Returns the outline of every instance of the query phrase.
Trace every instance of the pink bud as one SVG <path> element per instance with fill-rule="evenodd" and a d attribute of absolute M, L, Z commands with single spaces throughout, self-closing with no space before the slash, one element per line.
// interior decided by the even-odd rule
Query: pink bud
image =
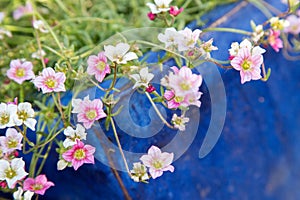
<path fill-rule="evenodd" d="M 229 58 L 229 60 L 233 60 L 235 56 L 230 55 Z"/>
<path fill-rule="evenodd" d="M 174 16 L 175 16 L 179 15 L 182 11 L 183 13 L 184 8 L 177 9 L 179 8 L 176 6 L 171 6 L 170 9 L 169 13 Z"/>
<path fill-rule="evenodd" d="M 156 90 L 154 86 L 150 84 L 149 85 L 146 89 L 147 92 L 150 93 L 154 92 Z"/>
<path fill-rule="evenodd" d="M 154 19 L 158 16 L 157 15 L 152 13 L 153 12 L 149 12 L 147 15 L 149 19 L 153 21 L 154 20 L 156 20 Z"/>
<path fill-rule="evenodd" d="M 14 152 L 14 157 L 18 157 L 19 156 L 19 152 L 17 151 Z"/>
<path fill-rule="evenodd" d="M 1 189 L 2 188 L 6 188 L 7 186 L 7 185 L 6 181 L 1 181 L 0 184 Z"/>
<path fill-rule="evenodd" d="M 190 57 L 194 55 L 194 52 L 193 51 L 189 51 L 188 53 L 188 57 L 189 55 Z"/>
<path fill-rule="evenodd" d="M 44 62 L 46 65 L 49 61 L 49 59 L 48 58 L 44 58 Z"/>

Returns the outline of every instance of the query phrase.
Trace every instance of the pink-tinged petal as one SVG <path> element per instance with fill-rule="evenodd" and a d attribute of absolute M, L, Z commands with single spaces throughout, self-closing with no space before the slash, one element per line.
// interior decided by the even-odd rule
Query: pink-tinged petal
<path fill-rule="evenodd" d="M 163 175 L 163 171 L 154 169 L 152 168 L 150 168 L 149 171 L 150 174 L 153 179 L 155 179 Z"/>
<path fill-rule="evenodd" d="M 56 73 L 55 76 L 56 80 L 60 83 L 64 83 L 66 79 L 66 77 L 64 73 L 60 72 Z"/>
<path fill-rule="evenodd" d="M 164 97 L 167 101 L 169 101 L 173 98 L 174 98 L 175 95 L 173 91 L 169 90 L 167 90 L 166 92 L 165 90 Z"/>
<path fill-rule="evenodd" d="M 240 58 L 236 56 L 237 57 L 235 57 L 231 60 L 231 64 L 233 68 L 239 71 L 240 71 L 242 67 L 241 66 L 242 62 L 241 58 Z"/>
<path fill-rule="evenodd" d="M 171 68 L 175 74 L 178 74 L 179 73 L 179 69 L 175 66 L 171 67 Z"/>
<path fill-rule="evenodd" d="M 167 171 L 174 172 L 174 166 L 170 165 L 162 169 L 162 171 Z"/>
<path fill-rule="evenodd" d="M 105 52 L 99 52 L 98 55 L 99 60 L 103 61 L 103 62 L 107 63 L 107 59 L 104 53 Z"/>
<path fill-rule="evenodd" d="M 252 75 L 252 80 L 258 80 L 262 78 L 261 73 L 261 69 L 259 68 L 254 68 L 251 73 Z"/>
<path fill-rule="evenodd" d="M 251 73 L 249 72 L 245 72 L 241 70 L 240 72 L 241 78 L 241 83 L 244 84 L 246 82 L 251 80 Z"/>
<path fill-rule="evenodd" d="M 84 159 L 84 163 L 89 164 L 94 164 L 95 163 L 94 158 L 94 156 L 89 156 Z"/>
<path fill-rule="evenodd" d="M 97 65 L 98 61 L 99 63 L 99 58 L 97 56 L 93 55 L 89 56 L 89 57 L 87 61 L 88 65 L 88 66 L 92 66 Z"/>
<path fill-rule="evenodd" d="M 32 70 L 33 66 L 31 62 L 26 61 L 22 64 L 22 68 L 23 66 L 25 70 L 26 68 L 26 71 Z"/>
<path fill-rule="evenodd" d="M 62 154 L 63 159 L 69 162 L 71 162 L 73 158 L 73 153 L 74 153 L 72 149 L 69 150 Z"/>
<path fill-rule="evenodd" d="M 83 124 L 86 129 L 90 129 L 94 122 L 95 121 L 87 121 L 89 122 L 84 122 Z"/>
<path fill-rule="evenodd" d="M 172 153 L 163 152 L 160 156 L 161 161 L 162 161 L 164 166 L 168 166 L 169 165 L 173 162 L 174 154 Z"/>
<path fill-rule="evenodd" d="M 31 186 L 35 184 L 35 179 L 31 178 L 27 178 L 24 182 L 23 184 L 23 188 L 25 191 L 30 190 L 31 192 Z"/>
<path fill-rule="evenodd" d="M 51 76 L 55 76 L 55 72 L 54 69 L 53 69 L 49 67 L 48 67 L 44 69 L 43 68 L 42 75 L 42 76 L 47 77 Z"/>
<path fill-rule="evenodd" d="M 142 161 L 145 166 L 149 167 L 153 166 L 151 165 L 152 161 L 152 157 L 148 155 L 144 155 L 142 156 L 141 156 L 140 160 Z"/>
<path fill-rule="evenodd" d="M 35 178 L 36 183 L 43 184 L 47 182 L 47 179 L 45 175 L 43 174 L 38 176 Z"/>
<path fill-rule="evenodd" d="M 176 102 L 173 100 L 169 101 L 167 103 L 169 109 L 174 109 L 178 108 L 181 104 Z"/>
<path fill-rule="evenodd" d="M 189 68 L 185 66 L 181 68 L 179 72 L 179 76 L 183 77 L 184 79 L 188 79 L 192 76 L 192 72 L 190 68 L 189 70 Z"/>
<path fill-rule="evenodd" d="M 72 161 L 72 165 L 75 170 L 76 170 L 85 163 L 84 162 L 83 160 L 77 160 L 77 162 L 74 158 Z"/>
<path fill-rule="evenodd" d="M 161 154 L 161 150 L 157 147 L 153 145 L 149 148 L 148 153 L 148 155 L 152 156 L 154 158 L 159 158 Z"/>

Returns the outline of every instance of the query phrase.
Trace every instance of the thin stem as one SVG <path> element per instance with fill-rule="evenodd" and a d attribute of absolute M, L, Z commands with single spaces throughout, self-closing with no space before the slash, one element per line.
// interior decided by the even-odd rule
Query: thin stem
<path fill-rule="evenodd" d="M 216 27 L 214 28 L 208 28 L 203 30 L 203 32 L 211 32 L 215 31 L 216 32 L 225 32 L 236 33 L 245 35 L 249 35 L 249 36 L 253 33 L 246 31 L 242 30 L 233 28 Z"/>
<path fill-rule="evenodd" d="M 39 35 L 38 30 L 34 29 L 35 31 L 35 35 L 38 46 L 39 52 L 38 50 L 38 54 L 41 54 L 39 55 L 42 63 L 43 68 L 46 68 L 46 63 L 45 65 L 44 57 L 42 53 L 42 47 Z M 33 15 L 33 20 L 35 21 L 36 19 L 35 15 Z"/>
<path fill-rule="evenodd" d="M 164 124 L 168 126 L 170 128 L 174 129 L 174 127 L 165 120 L 163 116 L 162 116 L 160 112 L 153 101 L 149 93 L 147 92 L 145 92 L 146 95 L 153 107 L 157 114 Z"/>
<path fill-rule="evenodd" d="M 20 97 L 19 102 L 23 102 L 24 100 L 24 90 L 23 85 L 20 85 L 20 92 L 19 99 Z"/>
<path fill-rule="evenodd" d="M 53 92 L 52 95 L 52 96 L 54 103 L 59 111 L 61 115 L 62 120 L 65 126 L 66 124 L 66 123 L 64 115 L 60 101 L 60 96 L 58 92 L 58 99 L 59 99 L 57 102 L 56 97 Z"/>
<path fill-rule="evenodd" d="M 18 126 L 15 126 L 15 127 L 22 135 L 24 139 L 30 146 L 34 146 L 34 143 L 30 141 L 27 137 L 25 133 L 26 131 L 27 130 L 22 131 Z"/>
<path fill-rule="evenodd" d="M 43 159 L 36 174 L 39 175 L 40 174 L 45 163 L 50 151 L 52 146 L 52 141 L 48 146 L 48 147 L 45 154 L 43 155 Z"/>
<path fill-rule="evenodd" d="M 114 134 L 119 150 L 125 165 L 125 167 L 130 177 L 131 175 L 130 171 L 128 165 L 128 164 L 125 157 L 121 144 L 119 140 L 119 139 L 115 126 L 113 118 L 111 116 L 110 120 Z"/>

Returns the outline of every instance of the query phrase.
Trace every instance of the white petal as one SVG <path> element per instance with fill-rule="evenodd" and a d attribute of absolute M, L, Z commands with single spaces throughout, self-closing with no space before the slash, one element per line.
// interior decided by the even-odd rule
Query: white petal
<path fill-rule="evenodd" d="M 0 180 L 5 180 L 6 175 L 5 174 L 5 170 L 9 168 L 10 166 L 9 162 L 5 160 L 1 159 L 3 160 L 0 160 Z"/>
<path fill-rule="evenodd" d="M 37 122 L 36 119 L 32 118 L 28 118 L 27 120 L 26 118 L 26 122 L 25 120 L 24 124 L 33 131 L 35 131 L 35 126 Z"/>
<path fill-rule="evenodd" d="M 27 190 L 24 194 L 24 200 L 31 200 L 34 194 L 34 192 L 28 191 Z"/>
<path fill-rule="evenodd" d="M 64 131 L 64 135 L 72 138 L 75 137 L 75 130 L 70 126 L 68 126 Z"/>
<path fill-rule="evenodd" d="M 131 60 L 138 59 L 138 55 L 137 57 L 136 53 L 132 52 L 129 52 L 123 56 L 122 63 L 125 61 L 126 62 Z"/>

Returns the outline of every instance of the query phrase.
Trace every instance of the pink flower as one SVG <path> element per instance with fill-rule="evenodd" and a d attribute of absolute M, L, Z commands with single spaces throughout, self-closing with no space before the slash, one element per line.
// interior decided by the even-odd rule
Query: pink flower
<path fill-rule="evenodd" d="M 271 29 L 269 34 L 268 41 L 271 47 L 277 52 L 279 52 L 279 49 L 283 47 L 283 43 L 281 39 L 279 38 L 280 34 L 280 31 L 278 30 L 276 31 Z"/>
<path fill-rule="evenodd" d="M 33 13 L 33 9 L 31 4 L 28 1 L 25 6 L 21 6 L 19 7 L 15 10 L 14 10 L 13 14 L 13 18 L 16 20 L 20 19 L 22 17 L 27 14 Z"/>
<path fill-rule="evenodd" d="M 152 21 L 156 19 L 157 15 L 152 13 L 153 12 L 149 12 L 147 15 L 150 20 Z"/>
<path fill-rule="evenodd" d="M 57 72 L 57 73 L 51 68 L 50 67 L 43 69 L 43 70 L 40 76 L 36 77 L 33 81 L 34 85 L 39 89 L 42 89 L 43 94 L 53 92 L 62 92 L 66 91 L 65 88 L 64 81 L 65 83 L 66 78 L 65 74 L 61 72 Z"/>
<path fill-rule="evenodd" d="M 16 60 L 12 60 L 10 63 L 10 68 L 7 72 L 7 74 L 8 78 L 13 80 L 19 84 L 21 84 L 26 80 L 30 80 L 34 78 L 35 76 L 32 69 L 33 69 L 33 67 L 32 63 L 27 61 L 23 62 L 22 62 L 18 59 Z"/>
<path fill-rule="evenodd" d="M 169 76 L 169 86 L 173 88 L 176 94 L 177 95 L 184 96 L 189 93 L 193 92 L 197 92 L 202 83 L 202 77 L 201 75 L 193 74 L 190 68 L 183 66 L 184 67 L 180 68 L 178 72 L 174 74 L 171 73 Z M 172 68 L 174 69 L 172 70 L 176 72 L 179 69 L 174 70 L 175 67 Z"/>
<path fill-rule="evenodd" d="M 72 162 L 72 165 L 74 168 L 76 170 L 85 163 L 89 163 L 94 164 L 94 157 L 93 155 L 95 151 L 95 148 L 90 145 L 84 145 L 84 143 L 78 140 L 77 139 L 77 144 L 76 144 L 70 149 L 64 153 L 63 152 L 62 156 L 66 161 L 71 162 Z"/>
<path fill-rule="evenodd" d="M 257 80 L 261 78 L 261 71 L 260 67 L 263 62 L 263 56 L 260 54 L 256 54 L 252 55 L 251 53 L 251 49 L 247 48 L 248 47 L 244 47 L 239 50 L 239 54 L 232 59 L 231 64 L 233 68 L 239 71 L 240 71 L 241 81 L 242 85 L 243 84 L 248 81 L 253 80 Z"/>
<path fill-rule="evenodd" d="M 148 151 L 148 155 L 143 155 L 140 159 L 146 167 L 149 167 L 149 172 L 153 179 L 155 179 L 158 177 L 162 176 L 163 172 L 166 171 L 174 172 L 174 168 L 171 164 L 173 160 L 174 156 L 174 154 L 172 153 L 163 152 L 162 154 L 161 150 L 157 147 L 155 146 L 151 146 Z"/>
<path fill-rule="evenodd" d="M 198 29 L 196 29 L 193 31 L 190 29 L 186 27 L 184 30 L 181 30 L 177 32 L 181 35 L 179 37 L 178 35 L 177 41 L 178 47 L 178 51 L 185 51 L 195 47 L 196 44 L 198 39 L 199 39 L 200 34 L 202 31 Z"/>
<path fill-rule="evenodd" d="M 179 107 L 183 101 L 184 99 L 183 97 L 179 97 L 177 96 L 176 98 L 174 91 L 170 90 L 167 90 L 166 92 L 165 90 L 164 97 L 167 101 L 168 108 L 173 109 L 175 109 Z"/>
<path fill-rule="evenodd" d="M 146 89 L 147 92 L 150 93 L 154 92 L 156 89 L 153 85 L 149 84 L 149 85 Z"/>
<path fill-rule="evenodd" d="M 26 191 L 28 190 L 37 194 L 44 195 L 45 191 L 52 186 L 54 186 L 54 183 L 50 181 L 48 181 L 45 175 L 40 175 L 35 178 L 36 179 L 32 178 L 28 178 L 24 181 L 23 185 L 23 189 Z"/>
<path fill-rule="evenodd" d="M 95 78 L 100 82 L 102 82 L 105 76 L 105 75 L 110 73 L 110 66 L 108 65 L 106 55 L 105 57 L 104 52 L 100 52 L 97 56 L 95 55 L 89 56 L 88 60 L 87 61 L 88 65 L 87 72 L 89 75 L 95 75 Z"/>
<path fill-rule="evenodd" d="M 171 15 L 176 16 L 180 14 L 182 11 L 183 13 L 184 8 L 177 9 L 179 8 L 176 6 L 171 6 L 169 12 Z"/>
<path fill-rule="evenodd" d="M 98 120 L 107 116 L 103 110 L 103 104 L 101 100 L 99 99 L 94 99 L 93 101 L 89 100 L 89 96 L 87 96 L 83 99 L 85 100 L 78 99 L 74 99 L 72 100 L 72 104 L 73 108 L 72 113 L 78 113 L 77 117 L 79 122 L 82 122 L 85 128 L 87 129 L 91 128 L 92 124 L 97 120 Z"/>
<path fill-rule="evenodd" d="M 295 15 L 291 15 L 289 16 L 285 19 L 289 22 L 289 26 L 288 26 L 283 30 L 287 33 L 291 33 L 295 35 L 299 34 L 300 32 L 300 17 L 299 17 Z M 300 11 L 299 9 L 298 13 Z"/>
<path fill-rule="evenodd" d="M 6 131 L 6 136 L 0 136 L 0 144 L 2 147 L 2 149 L 3 153 L 7 153 L 9 154 L 16 150 L 21 150 L 22 144 L 21 144 L 23 137 L 21 133 L 17 132 L 17 130 L 13 128 L 8 128 Z"/>

